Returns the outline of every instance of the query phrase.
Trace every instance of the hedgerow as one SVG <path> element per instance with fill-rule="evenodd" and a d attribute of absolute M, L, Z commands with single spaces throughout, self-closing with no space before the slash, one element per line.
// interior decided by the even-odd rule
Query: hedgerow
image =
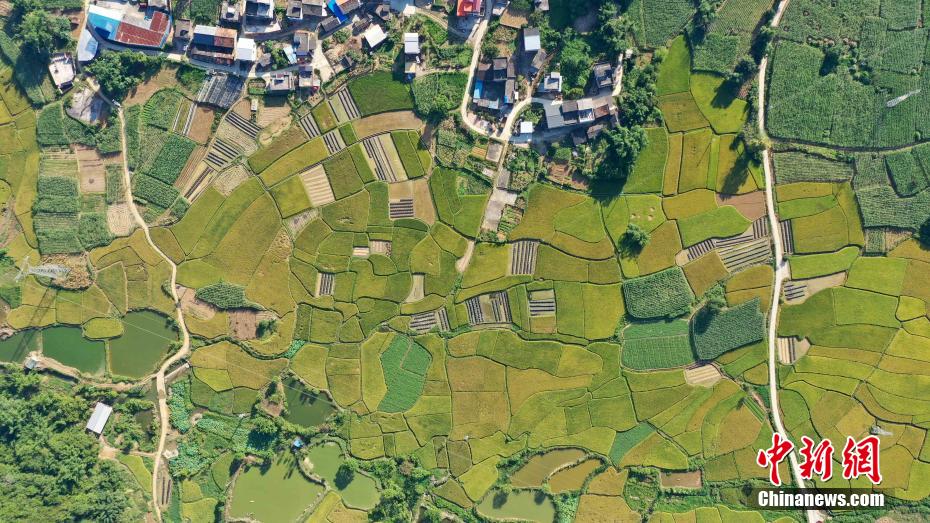
<path fill-rule="evenodd" d="M 646 276 L 629 280 L 623 283 L 622 288 L 626 302 L 627 312 L 635 318 L 646 319 L 680 316 L 687 313 L 694 298 L 692 291 L 683 272 L 680 267 L 674 267 Z"/>
<path fill-rule="evenodd" d="M 691 335 L 696 353 L 701 360 L 712 360 L 729 351 L 762 340 L 765 333 L 765 319 L 759 309 L 759 297 L 737 306 L 715 313 L 708 308 L 703 309 L 692 318 L 691 329 Z"/>

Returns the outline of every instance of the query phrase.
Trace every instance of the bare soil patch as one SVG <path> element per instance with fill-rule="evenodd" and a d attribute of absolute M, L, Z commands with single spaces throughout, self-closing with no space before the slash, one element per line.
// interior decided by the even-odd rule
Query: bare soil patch
<path fill-rule="evenodd" d="M 107 208 L 107 223 L 109 228 L 114 235 L 119 236 L 127 236 L 135 229 L 135 224 L 128 204 L 124 203 L 109 205 Z"/>
<path fill-rule="evenodd" d="M 433 203 L 432 198 L 427 179 L 420 178 L 413 181 L 414 205 L 414 211 L 415 217 L 430 225 L 434 224 L 436 219 L 435 209 Z"/>
<path fill-rule="evenodd" d="M 248 340 L 255 339 L 257 330 L 258 320 L 258 311 L 250 309 L 236 309 L 229 312 L 229 325 L 234 337 L 241 340 Z"/>
<path fill-rule="evenodd" d="M 193 120 L 190 128 L 188 132 L 188 137 L 194 141 L 204 145 L 211 139 L 215 112 L 208 107 L 198 105 L 195 110 Z"/>
<path fill-rule="evenodd" d="M 692 471 L 690 472 L 663 472 L 660 478 L 660 482 L 663 487 L 696 488 L 701 488 L 701 471 Z"/>
<path fill-rule="evenodd" d="M 177 86 L 176 72 L 175 68 L 169 67 L 160 69 L 159 73 L 139 85 L 132 91 L 123 104 L 125 106 L 137 104 L 143 104 L 156 92 L 164 88 Z"/>
<path fill-rule="evenodd" d="M 500 24 L 515 29 L 519 29 L 528 23 L 529 12 L 515 7 L 509 4 L 500 18 Z"/>
<path fill-rule="evenodd" d="M 719 205 L 729 205 L 734 207 L 749 220 L 753 221 L 766 215 L 765 193 L 762 191 L 756 191 L 740 195 L 727 195 L 717 194 L 717 201 Z"/>
<path fill-rule="evenodd" d="M 196 297 L 196 290 L 178 285 L 179 297 L 183 312 L 191 314 L 202 320 L 207 320 L 212 319 L 218 310 L 212 305 Z"/>
<path fill-rule="evenodd" d="M 291 109 L 285 97 L 269 97 L 260 105 L 256 120 L 257 125 L 263 128 L 275 125 L 275 126 L 282 125 L 286 127 L 291 123 L 290 113 Z"/>
<path fill-rule="evenodd" d="M 100 156 L 97 149 L 79 145 L 75 147 L 75 155 L 78 161 L 80 186 L 81 193 L 102 193 L 106 191 L 106 177 L 105 166 L 108 162 Z"/>

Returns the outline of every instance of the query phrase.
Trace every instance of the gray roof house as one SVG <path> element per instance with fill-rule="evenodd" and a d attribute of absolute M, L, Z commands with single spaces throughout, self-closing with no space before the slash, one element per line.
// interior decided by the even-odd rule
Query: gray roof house
<path fill-rule="evenodd" d="M 98 435 L 102 434 L 105 426 L 112 412 L 112 407 L 100 402 L 98 402 L 95 406 L 94 412 L 92 414 L 86 425 L 86 429 Z"/>

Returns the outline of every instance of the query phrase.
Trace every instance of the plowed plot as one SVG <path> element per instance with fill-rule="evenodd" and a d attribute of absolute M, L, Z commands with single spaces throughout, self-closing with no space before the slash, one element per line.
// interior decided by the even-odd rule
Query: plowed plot
<path fill-rule="evenodd" d="M 198 143 L 205 144 L 210 140 L 211 136 L 212 127 L 214 120 L 214 111 L 207 107 L 198 105 L 195 110 L 193 120 L 190 126 L 187 136 Z"/>
<path fill-rule="evenodd" d="M 98 153 L 96 149 L 83 146 L 77 146 L 74 151 L 78 161 L 81 193 L 102 193 L 106 191 L 106 184 L 105 161 Z"/>
<path fill-rule="evenodd" d="M 134 222 L 128 204 L 124 203 L 119 204 L 109 205 L 107 208 L 107 223 L 108 227 L 113 234 L 117 236 L 126 236 L 134 229 Z"/>

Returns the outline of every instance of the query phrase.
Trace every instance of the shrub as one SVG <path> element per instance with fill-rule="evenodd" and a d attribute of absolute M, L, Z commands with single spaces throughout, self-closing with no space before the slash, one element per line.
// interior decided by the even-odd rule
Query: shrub
<path fill-rule="evenodd" d="M 417 113 L 426 118 L 435 119 L 440 119 L 446 114 L 459 106 L 464 95 L 468 76 L 463 73 L 435 73 L 416 78 L 413 83 L 413 93 L 415 109 Z"/>
<path fill-rule="evenodd" d="M 78 236 L 85 250 L 90 250 L 95 247 L 107 245 L 112 241 L 113 236 L 109 230 L 105 213 L 82 213 L 79 220 Z"/>

